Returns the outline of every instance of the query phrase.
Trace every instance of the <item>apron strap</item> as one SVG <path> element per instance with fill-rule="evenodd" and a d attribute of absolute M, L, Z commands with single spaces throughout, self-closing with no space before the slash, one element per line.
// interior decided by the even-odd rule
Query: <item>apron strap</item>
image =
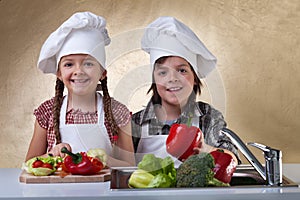
<path fill-rule="evenodd" d="M 146 123 L 142 125 L 141 130 L 141 138 L 144 138 L 149 136 L 149 132 L 148 134 L 149 130 L 148 132 L 149 128 L 149 123 Z"/>

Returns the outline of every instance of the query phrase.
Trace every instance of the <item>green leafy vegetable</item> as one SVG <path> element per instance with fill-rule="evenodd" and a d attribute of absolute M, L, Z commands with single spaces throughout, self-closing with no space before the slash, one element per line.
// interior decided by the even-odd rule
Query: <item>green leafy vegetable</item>
<path fill-rule="evenodd" d="M 169 156 L 163 159 L 155 156 L 156 155 L 150 154 L 146 154 L 138 165 L 138 170 L 135 171 L 131 176 L 129 180 L 129 184 L 131 187 L 140 188 L 153 188 L 174 187 L 176 184 L 176 170 L 174 166 L 174 161 Z"/>
<path fill-rule="evenodd" d="M 57 164 L 62 162 L 62 158 L 57 156 L 57 157 L 50 156 L 46 157 L 37 156 L 39 157 L 35 157 L 28 160 L 27 162 L 23 163 L 22 169 L 26 170 L 27 173 L 30 173 L 36 176 L 46 176 L 51 174 L 55 172 L 56 170 L 56 166 Z M 44 163 L 48 163 L 52 165 L 53 167 L 53 169 L 46 168 L 42 167 L 35 168 L 34 169 L 33 164 L 36 160 L 39 160 L 43 162 Z"/>
<path fill-rule="evenodd" d="M 149 184 L 154 178 L 154 176 L 152 174 L 140 169 L 139 169 L 135 171 L 131 174 L 129 181 L 129 186 L 136 188 L 147 188 Z"/>
<path fill-rule="evenodd" d="M 163 159 L 155 156 L 154 154 L 145 154 L 141 162 L 138 163 L 138 168 L 141 169 L 142 169 L 152 174 L 152 175 L 156 175 L 163 172 L 162 168 L 161 163 Z"/>
<path fill-rule="evenodd" d="M 107 161 L 107 155 L 105 150 L 101 148 L 95 148 L 93 149 L 89 149 L 87 152 L 87 154 L 88 156 L 97 158 L 101 161 L 104 166 L 106 165 Z"/>
<path fill-rule="evenodd" d="M 172 178 L 170 177 L 166 174 L 161 173 L 157 175 L 151 180 L 151 181 L 148 185 L 147 187 L 150 188 L 167 188 L 172 187 L 173 184 L 174 186 Z"/>

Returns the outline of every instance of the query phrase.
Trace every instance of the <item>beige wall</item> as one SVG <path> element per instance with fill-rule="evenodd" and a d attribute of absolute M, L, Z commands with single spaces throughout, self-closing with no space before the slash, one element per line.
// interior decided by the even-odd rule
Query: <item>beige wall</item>
<path fill-rule="evenodd" d="M 0 140 L 0 167 L 20 167 L 23 161 L 32 135 L 34 118 L 32 112 L 41 102 L 51 97 L 54 93 L 54 77 L 50 75 L 44 75 L 35 68 L 40 48 L 47 36 L 75 11 L 90 11 L 103 16 L 107 19 L 109 32 L 112 38 L 112 44 L 108 50 L 109 89 L 113 96 L 127 105 L 131 110 L 135 111 L 141 108 L 149 97 L 144 95 L 149 83 L 150 74 L 146 73 L 148 60 L 147 55 L 138 49 L 141 32 L 142 28 L 159 16 L 166 15 L 174 16 L 191 27 L 218 59 L 218 69 L 204 81 L 205 85 L 204 92 L 202 99 L 212 104 L 223 112 L 230 128 L 236 131 L 245 142 L 253 141 L 262 143 L 282 150 L 284 163 L 300 163 L 299 135 L 300 123 L 300 89 L 300 2 L 296 0 L 258 0 L 175 0 L 57 0 L 0 0 L 0 52 L 1 65 L 0 70 L 0 121 L 1 125 Z M 261 153 L 253 149 L 256 155 L 262 160 Z"/>

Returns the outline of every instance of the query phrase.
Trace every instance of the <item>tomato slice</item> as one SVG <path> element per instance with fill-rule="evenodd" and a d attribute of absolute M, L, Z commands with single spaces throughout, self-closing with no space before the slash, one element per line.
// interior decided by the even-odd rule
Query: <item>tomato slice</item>
<path fill-rule="evenodd" d="M 42 167 L 43 163 L 44 164 L 41 160 L 37 160 L 33 162 L 32 167 L 35 168 Z"/>
<path fill-rule="evenodd" d="M 46 168 L 53 169 L 53 166 L 49 163 L 42 163 L 44 164 L 40 167 Z"/>

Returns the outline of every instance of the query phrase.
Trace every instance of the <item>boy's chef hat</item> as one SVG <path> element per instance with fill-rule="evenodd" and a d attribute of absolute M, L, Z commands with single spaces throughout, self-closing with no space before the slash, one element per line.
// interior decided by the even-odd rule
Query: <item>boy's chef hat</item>
<path fill-rule="evenodd" d="M 106 55 L 105 54 L 105 46 L 110 43 L 110 39 L 107 32 L 106 25 L 106 20 L 102 17 L 89 12 L 80 12 L 74 14 L 67 20 L 55 31 L 50 35 L 42 46 L 38 62 L 38 68 L 42 70 L 45 73 L 51 73 L 56 74 L 59 62 L 62 57 L 67 55 L 74 54 L 88 54 L 92 56 L 100 63 L 103 68 L 105 68 Z"/>
<path fill-rule="evenodd" d="M 141 42 L 142 48 L 145 51 L 150 54 L 150 60 L 152 67 L 155 62 L 158 58 L 165 56 L 178 56 L 183 58 L 187 60 L 192 66 L 199 78 L 204 78 L 208 74 L 215 68 L 217 60 L 214 55 L 210 52 L 195 34 L 191 29 L 181 22 L 174 18 L 165 16 L 167 17 L 160 17 L 147 26 Z"/>

